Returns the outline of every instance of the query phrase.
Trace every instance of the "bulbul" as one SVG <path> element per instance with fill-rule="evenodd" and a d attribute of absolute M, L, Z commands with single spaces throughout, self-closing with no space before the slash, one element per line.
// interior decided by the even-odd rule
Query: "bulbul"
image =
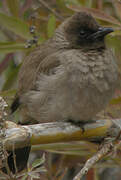
<path fill-rule="evenodd" d="M 107 49 L 104 39 L 107 34 L 113 32 L 112 28 L 100 26 L 92 16 L 85 12 L 79 12 L 68 18 L 57 28 L 53 37 L 38 47 L 25 58 L 18 75 L 19 83 L 18 92 L 16 98 L 11 107 L 14 112 L 20 105 L 23 115 L 23 123 L 40 123 L 56 121 L 68 121 L 84 123 L 90 122 L 95 116 L 99 112 L 104 109 L 112 97 L 116 88 L 118 73 L 116 62 L 111 50 Z"/>

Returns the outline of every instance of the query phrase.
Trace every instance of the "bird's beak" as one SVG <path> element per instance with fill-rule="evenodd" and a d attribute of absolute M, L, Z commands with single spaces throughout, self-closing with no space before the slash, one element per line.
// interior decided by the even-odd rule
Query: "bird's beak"
<path fill-rule="evenodd" d="M 97 32 L 93 33 L 92 35 L 87 38 L 92 39 L 96 39 L 105 37 L 106 35 L 114 31 L 113 28 L 109 27 L 100 27 Z"/>

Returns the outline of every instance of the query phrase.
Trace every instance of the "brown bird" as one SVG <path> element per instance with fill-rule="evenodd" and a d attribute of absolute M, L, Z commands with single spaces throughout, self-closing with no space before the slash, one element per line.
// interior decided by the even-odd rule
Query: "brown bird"
<path fill-rule="evenodd" d="M 117 64 L 116 66 L 115 58 L 110 50 L 106 48 L 104 37 L 109 33 L 113 32 L 113 28 L 101 27 L 91 15 L 85 12 L 79 12 L 67 19 L 57 28 L 53 37 L 38 47 L 25 58 L 19 73 L 19 84 L 17 96 L 11 107 L 14 112 L 20 104 L 23 115 L 23 119 L 22 123 L 40 123 L 56 121 L 68 121 L 86 123 L 92 120 L 98 112 L 104 109 L 112 97 L 113 96 L 117 81 Z"/>

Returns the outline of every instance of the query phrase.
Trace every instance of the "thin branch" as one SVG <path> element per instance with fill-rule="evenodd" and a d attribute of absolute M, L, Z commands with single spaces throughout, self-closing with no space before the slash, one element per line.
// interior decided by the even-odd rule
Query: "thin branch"
<path fill-rule="evenodd" d="M 121 145 L 121 131 L 120 129 L 118 136 L 114 138 L 115 137 L 111 138 L 110 138 L 109 142 L 105 141 L 104 144 L 103 144 L 101 149 L 94 155 L 89 159 L 87 161 L 84 166 L 81 170 L 75 177 L 73 180 L 80 180 L 89 170 L 90 169 L 94 166 L 95 163 L 96 165 L 96 161 L 97 162 L 101 159 L 108 155 L 112 155 L 111 154 L 116 152 L 119 147 L 120 149 Z"/>
<path fill-rule="evenodd" d="M 89 170 L 90 169 L 94 166 L 95 163 L 99 161 L 99 160 L 105 156 L 110 152 L 111 152 L 114 146 L 113 146 L 112 142 L 111 142 L 107 144 L 103 144 L 105 145 L 93 156 L 89 159 L 87 161 L 84 166 L 81 170 L 75 177 L 73 180 L 80 180 L 83 176 L 83 175 L 87 174 L 87 173 Z"/>

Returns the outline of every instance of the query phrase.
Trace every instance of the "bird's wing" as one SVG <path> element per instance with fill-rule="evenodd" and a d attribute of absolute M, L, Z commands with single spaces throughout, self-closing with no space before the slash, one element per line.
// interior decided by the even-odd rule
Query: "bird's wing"
<path fill-rule="evenodd" d="M 35 50 L 34 52 L 30 54 L 30 55 L 25 58 L 21 68 L 19 72 L 18 79 L 18 92 L 11 106 L 11 111 L 13 112 L 19 107 L 20 103 L 19 99 L 21 95 L 22 95 L 28 91 L 32 89 L 33 91 L 36 87 L 35 88 L 36 83 L 36 79 L 40 73 L 47 75 L 51 72 L 52 72 L 54 68 L 58 67 L 60 64 L 60 62 L 58 58 L 57 57 L 57 52 L 47 56 L 46 58 L 41 51 L 37 53 Z"/>
<path fill-rule="evenodd" d="M 28 64 L 23 64 L 23 65 L 20 70 L 19 75 L 19 94 L 22 94 L 27 91 L 31 89 L 35 89 L 35 85 L 36 79 L 38 75 L 38 74 L 42 73 L 43 74 L 49 74 L 55 67 L 59 66 L 60 62 L 59 61 L 56 57 L 56 53 L 51 55 L 50 55 L 45 58 L 42 61 L 40 58 L 40 62 L 39 60 L 38 65 L 35 61 L 34 63 L 34 57 L 32 60 L 33 62 L 30 64 L 31 59 L 30 59 Z M 35 57 L 38 58 L 40 57 Z M 30 58 L 32 58 L 31 56 Z"/>

